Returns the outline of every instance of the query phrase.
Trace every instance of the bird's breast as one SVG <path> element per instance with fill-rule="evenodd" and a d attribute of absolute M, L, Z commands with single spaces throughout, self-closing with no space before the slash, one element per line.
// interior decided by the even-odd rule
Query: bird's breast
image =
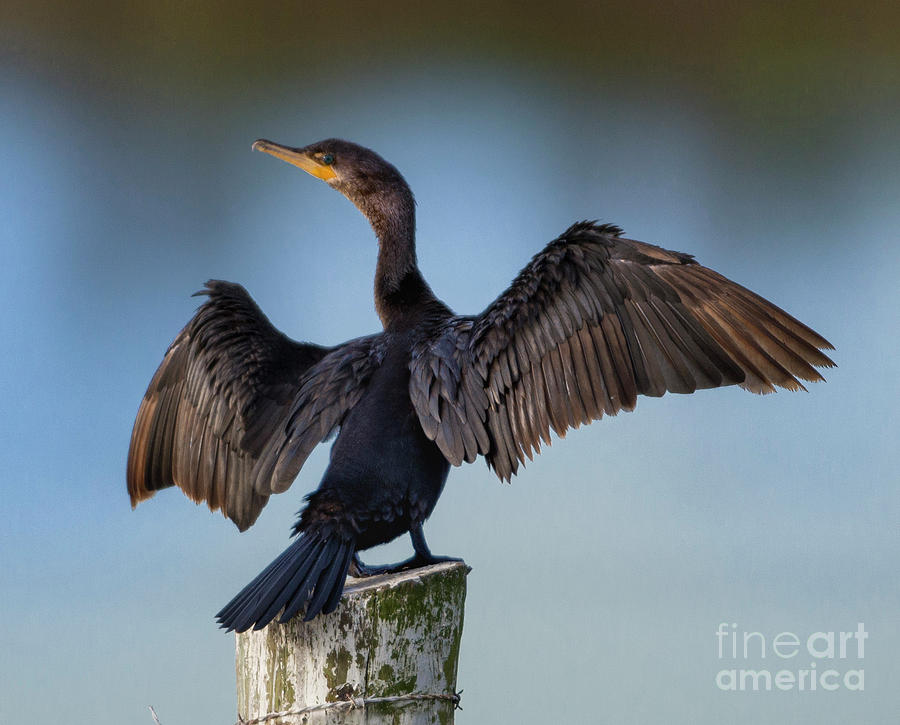
<path fill-rule="evenodd" d="M 431 513 L 444 485 L 449 468 L 449 464 L 434 442 L 426 437 L 409 397 L 409 347 L 399 345 L 388 350 L 380 368 L 374 373 L 365 393 L 345 419 L 331 452 L 331 461 L 320 487 L 338 489 L 342 499 L 362 517 L 396 516 L 398 526 L 405 530 L 412 521 L 423 520 Z"/>

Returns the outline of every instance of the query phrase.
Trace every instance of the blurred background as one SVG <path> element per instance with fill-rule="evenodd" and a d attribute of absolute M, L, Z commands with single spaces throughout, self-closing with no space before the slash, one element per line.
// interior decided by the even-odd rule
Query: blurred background
<path fill-rule="evenodd" d="M 1 722 L 148 723 L 151 703 L 164 724 L 235 722 L 233 638 L 218 631 L 211 616 L 286 545 L 294 513 L 326 467 L 327 445 L 316 449 L 291 491 L 274 499 L 247 534 L 171 489 L 130 511 L 123 471 L 134 413 L 165 348 L 196 308 L 190 296 L 208 277 L 240 281 L 277 326 L 296 338 L 332 344 L 378 329 L 371 294 L 376 245 L 366 222 L 346 200 L 296 169 L 249 149 L 258 136 L 297 146 L 334 135 L 373 147 L 402 170 L 418 197 L 419 263 L 436 293 L 460 313 L 483 310 L 536 251 L 577 219 L 596 218 L 621 224 L 630 236 L 682 251 L 775 301 L 834 342 L 838 367 L 808 393 L 755 397 L 734 388 L 639 402 L 637 411 L 574 431 L 503 486 L 481 463 L 454 470 L 426 532 L 435 553 L 462 556 L 472 566 L 458 682 L 464 692 L 460 723 L 618 722 L 648 723 L 896 723 L 900 641 L 898 446 L 897 434 L 900 187 L 900 6 L 895 3 L 558 2 L 550 4 L 377 2 L 5 2 L 0 9 L 0 406 L 2 521 L 0 528 L 0 708 Z M 715 632 L 721 622 L 768 635 L 867 628 L 865 658 L 833 662 L 835 670 L 865 669 L 864 692 L 721 692 L 716 672 L 747 663 L 718 658 Z M 372 563 L 406 557 L 406 539 L 366 556 Z M 750 660 L 751 668 L 810 667 L 807 653 L 791 661 Z"/>

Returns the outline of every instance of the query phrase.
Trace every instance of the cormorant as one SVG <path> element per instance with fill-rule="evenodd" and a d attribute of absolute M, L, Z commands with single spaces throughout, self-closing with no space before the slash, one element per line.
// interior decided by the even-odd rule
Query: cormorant
<path fill-rule="evenodd" d="M 823 380 L 816 368 L 834 365 L 819 349 L 833 349 L 825 339 L 770 302 L 696 262 L 692 256 L 624 238 L 618 226 L 577 222 L 533 257 L 506 290 L 479 315 L 457 315 L 434 295 L 416 265 L 414 195 L 397 169 L 368 148 L 333 138 L 298 149 L 259 139 L 252 147 L 296 165 L 342 193 L 359 208 L 373 226 L 379 247 L 375 279 L 375 306 L 384 330 L 331 348 L 293 341 L 274 328 L 241 285 L 211 280 L 201 293 L 208 297 L 168 350 L 141 403 L 132 434 L 126 473 L 132 506 L 166 487 L 177 485 L 193 500 L 220 510 L 242 530 L 252 525 L 271 494 L 287 490 L 314 447 L 338 430 L 328 468 L 295 523 L 293 544 L 216 615 L 222 627 L 239 631 L 263 627 L 279 614 L 282 623 L 303 611 L 307 620 L 337 608 L 346 575 L 371 573 L 356 553 L 410 532 L 415 556 L 398 566 L 419 566 L 437 561 L 426 545 L 422 528 L 442 490 L 450 467 L 481 457 L 505 481 L 555 433 L 635 407 L 638 395 L 658 396 L 736 384 L 754 393 L 803 389 L 801 382 Z"/>

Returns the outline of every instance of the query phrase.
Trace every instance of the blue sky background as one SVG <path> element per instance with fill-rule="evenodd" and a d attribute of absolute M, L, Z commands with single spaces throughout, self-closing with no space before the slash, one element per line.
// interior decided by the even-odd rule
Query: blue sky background
<path fill-rule="evenodd" d="M 515 11 L 505 4 L 447 12 L 389 2 L 376 11 L 364 5 L 122 7 L 10 4 L 0 18 L 0 254 L 0 377 L 3 521 L 0 534 L 0 722 L 148 723 L 151 703 L 164 724 L 234 722 L 233 638 L 216 629 L 211 615 L 285 546 L 294 513 L 326 467 L 327 447 L 316 449 L 291 491 L 274 499 L 247 534 L 171 489 L 131 512 L 123 478 L 130 430 L 142 394 L 166 347 L 197 306 L 190 296 L 209 277 L 241 281 L 276 325 L 295 338 L 331 344 L 378 329 L 371 296 L 376 245 L 367 223 L 345 199 L 288 165 L 249 150 L 257 136 L 298 145 L 337 135 L 374 147 L 402 170 L 417 195 L 420 266 L 435 291 L 459 313 L 483 310 L 539 248 L 579 218 L 618 222 L 633 237 L 683 251 L 776 302 L 834 342 L 837 367 L 807 393 L 756 397 L 734 388 L 639 402 L 637 411 L 572 432 L 504 486 L 481 463 L 454 470 L 426 532 L 434 552 L 462 556 L 472 566 L 458 684 L 465 692 L 457 723 L 544 722 L 547 711 L 566 722 L 896 723 L 900 630 L 898 450 L 900 115 L 894 9 L 764 5 L 716 12 L 689 2 L 679 14 L 654 3 Z M 715 631 L 721 621 L 765 633 L 868 629 L 865 659 L 834 663 L 834 669 L 865 668 L 865 691 L 728 693 L 716 689 L 715 674 L 732 663 L 717 659 Z M 368 556 L 373 561 L 406 557 L 405 539 Z M 749 666 L 781 669 L 771 656 Z M 789 668 L 810 666 L 803 653 Z"/>

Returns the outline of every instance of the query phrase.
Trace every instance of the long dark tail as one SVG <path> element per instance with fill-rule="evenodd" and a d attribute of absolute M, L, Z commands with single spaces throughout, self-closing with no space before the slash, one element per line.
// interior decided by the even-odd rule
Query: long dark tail
<path fill-rule="evenodd" d="M 261 573 L 226 605 L 216 616 L 221 628 L 241 632 L 251 628 L 262 629 L 283 610 L 278 622 L 285 623 L 305 608 L 304 621 L 309 621 L 320 612 L 329 613 L 338 606 L 354 549 L 354 541 L 333 533 L 326 535 L 313 531 L 305 531 L 293 543 Z"/>

